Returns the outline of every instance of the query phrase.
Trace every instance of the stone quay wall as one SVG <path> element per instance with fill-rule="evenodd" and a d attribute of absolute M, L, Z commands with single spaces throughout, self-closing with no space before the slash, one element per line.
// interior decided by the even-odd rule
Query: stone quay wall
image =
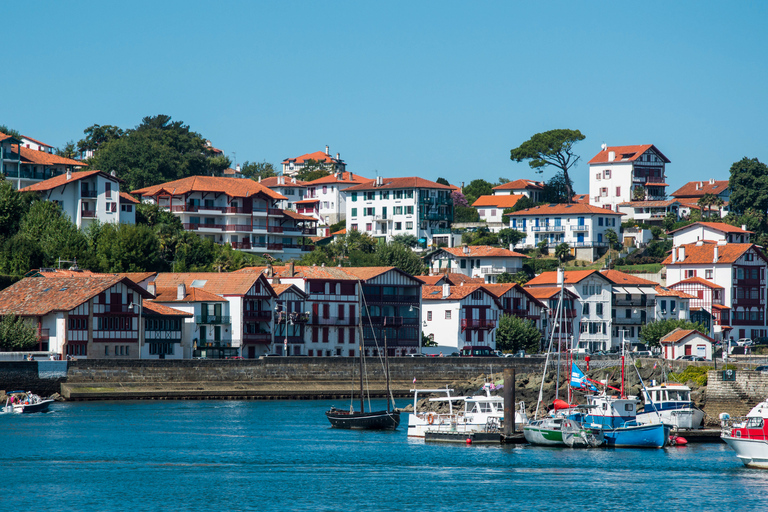
<path fill-rule="evenodd" d="M 734 418 L 745 416 L 756 404 L 768 398 L 768 373 L 736 369 L 734 381 L 723 379 L 723 370 L 709 371 L 706 394 L 706 405 L 704 409 L 708 416 L 718 418 L 720 413 L 725 412 Z"/>
<path fill-rule="evenodd" d="M 67 361 L 1 361 L 0 366 L 0 390 L 8 392 L 18 390 L 31 391 L 42 396 L 49 396 L 60 391 L 60 385 L 67 380 Z"/>

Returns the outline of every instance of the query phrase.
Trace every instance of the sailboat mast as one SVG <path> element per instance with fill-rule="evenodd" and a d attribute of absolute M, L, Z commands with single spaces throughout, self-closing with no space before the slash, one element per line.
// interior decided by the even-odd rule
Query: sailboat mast
<path fill-rule="evenodd" d="M 385 358 L 384 356 L 385 364 L 386 389 L 387 411 L 388 413 L 390 410 L 390 380 L 388 362 L 387 326 L 387 320 L 385 316 L 384 323 L 384 344 Z"/>
<path fill-rule="evenodd" d="M 364 335 L 362 319 L 363 315 L 362 302 L 362 294 L 363 292 L 361 283 L 358 279 L 359 303 L 358 302 L 359 319 L 359 353 L 360 375 L 360 411 L 364 413 L 364 367 L 363 363 L 364 353 Z"/>
<path fill-rule="evenodd" d="M 560 375 L 561 359 L 561 353 L 562 347 L 561 343 L 562 335 L 562 321 L 561 316 L 562 312 L 564 283 L 565 279 L 564 273 L 564 269 L 558 267 L 558 278 L 560 281 L 560 298 L 558 306 L 558 310 L 556 316 L 556 321 L 559 328 L 558 331 L 559 334 L 558 339 L 558 359 L 557 372 L 556 389 L 555 387 L 556 394 L 555 399 L 559 398 Z"/>

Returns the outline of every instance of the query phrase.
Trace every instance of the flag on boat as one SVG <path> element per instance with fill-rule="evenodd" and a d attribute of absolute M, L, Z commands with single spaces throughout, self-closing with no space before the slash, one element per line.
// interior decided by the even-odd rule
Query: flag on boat
<path fill-rule="evenodd" d="M 586 377 L 582 371 L 578 367 L 575 363 L 572 363 L 572 368 L 570 385 L 577 388 L 590 389 L 597 392 L 597 388 L 588 382 Z"/>
<path fill-rule="evenodd" d="M 415 384 L 417 380 L 416 377 L 414 377 L 413 382 Z"/>

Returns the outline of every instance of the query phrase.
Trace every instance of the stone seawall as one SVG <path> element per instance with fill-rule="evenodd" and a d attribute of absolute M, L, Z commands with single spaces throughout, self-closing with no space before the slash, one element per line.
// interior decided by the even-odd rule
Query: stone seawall
<path fill-rule="evenodd" d="M 61 384 L 67 380 L 67 361 L 2 361 L 0 365 L 0 390 L 9 391 L 20 390 L 31 391 L 42 396 L 49 396 L 60 391 Z"/>
<path fill-rule="evenodd" d="M 732 417 L 743 417 L 758 403 L 768 398 L 768 373 L 740 369 L 735 371 L 734 380 L 724 380 L 722 370 L 708 372 L 708 378 L 706 396 L 706 405 L 704 409 L 708 416 L 718 419 L 719 413 L 726 412 Z"/>

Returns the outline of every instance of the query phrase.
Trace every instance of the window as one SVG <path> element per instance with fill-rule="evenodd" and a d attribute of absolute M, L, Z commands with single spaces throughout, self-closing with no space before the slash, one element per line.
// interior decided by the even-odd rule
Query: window
<path fill-rule="evenodd" d="M 670 300 L 670 312 L 674 314 L 676 311 L 676 301 L 674 300 Z"/>
<path fill-rule="evenodd" d="M 597 305 L 596 303 L 596 313 L 598 316 L 602 316 L 603 314 L 603 305 L 602 303 L 598 303 Z"/>
<path fill-rule="evenodd" d="M 661 300 L 660 303 L 661 312 L 664 313 L 666 313 L 666 300 Z"/>
<path fill-rule="evenodd" d="M 389 199 L 389 191 L 380 191 L 380 199 Z"/>
<path fill-rule="evenodd" d="M 696 276 L 696 271 L 694 270 L 686 270 L 685 273 L 686 278 L 691 278 Z"/>
<path fill-rule="evenodd" d="M 465 269 L 467 268 L 467 260 L 465 259 L 461 259 L 460 262 L 460 268 Z"/>
<path fill-rule="evenodd" d="M 392 212 L 396 215 L 401 215 L 403 211 L 403 207 L 401 206 L 396 206 L 392 209 L 395 210 Z"/>
<path fill-rule="evenodd" d="M 609 169 L 605 170 L 604 171 L 604 179 L 610 179 L 611 177 L 611 170 L 607 170 Z"/>
<path fill-rule="evenodd" d="M 396 190 L 394 193 L 394 198 L 397 199 L 402 199 L 403 197 L 403 191 L 401 190 Z"/>
<path fill-rule="evenodd" d="M 606 187 L 600 189 L 600 195 L 603 197 L 607 197 L 608 195 L 608 188 Z"/>
<path fill-rule="evenodd" d="M 351 216 L 353 217 L 357 217 L 357 208 L 352 208 L 351 211 Z"/>
<path fill-rule="evenodd" d="M 598 226 L 603 226 L 603 220 L 605 220 L 601 217 L 599 217 L 598 220 Z"/>
<path fill-rule="evenodd" d="M 406 206 L 406 214 L 411 215 L 413 214 L 413 206 Z"/>
<path fill-rule="evenodd" d="M 372 231 L 372 223 L 366 223 L 366 231 Z"/>
<path fill-rule="evenodd" d="M 131 213 L 133 210 L 132 211 L 133 205 L 128 204 L 130 205 L 121 205 L 121 211 L 124 212 Z"/>
<path fill-rule="evenodd" d="M 450 320 L 451 318 L 451 310 L 445 310 L 445 318 L 446 320 Z"/>
<path fill-rule="evenodd" d="M 394 230 L 398 231 L 402 230 L 402 223 L 400 222 L 395 222 L 394 225 Z"/>
<path fill-rule="evenodd" d="M 412 221 L 408 221 L 407 223 L 406 221 L 406 229 L 408 230 L 412 230 L 413 228 L 413 223 Z"/>
<path fill-rule="evenodd" d="M 620 196 L 621 194 L 621 187 L 616 187 L 616 196 Z"/>
<path fill-rule="evenodd" d="M 370 201 L 374 200 L 375 198 L 375 191 L 371 191 L 369 192 L 365 192 L 365 200 Z"/>
<path fill-rule="evenodd" d="M 427 321 L 432 321 L 432 311 L 428 311 L 427 314 Z"/>
<path fill-rule="evenodd" d="M 589 303 L 584 303 L 582 307 L 582 315 L 585 316 L 589 316 L 590 312 L 590 307 Z"/>
<path fill-rule="evenodd" d="M 369 207 L 363 209 L 364 211 L 364 215 L 370 216 L 374 216 L 375 214 L 375 207 Z"/>
<path fill-rule="evenodd" d="M 352 202 L 356 202 L 357 200 L 357 192 L 352 192 L 351 194 L 351 198 Z"/>
<path fill-rule="evenodd" d="M 476 291 L 472 293 L 472 300 L 481 300 L 482 298 L 482 292 L 478 291 Z"/>
<path fill-rule="evenodd" d="M 411 199 L 412 199 L 414 194 L 413 190 L 407 190 L 406 193 L 406 198 Z"/>
<path fill-rule="evenodd" d="M 326 194 L 327 192 L 327 186 L 324 185 L 323 188 L 323 194 Z"/>
<path fill-rule="evenodd" d="M 105 195 L 107 199 L 111 199 L 112 198 L 111 189 L 111 184 L 110 182 L 106 182 L 105 185 Z"/>
<path fill-rule="evenodd" d="M 354 231 L 358 231 L 358 224 L 351 224 L 351 230 Z"/>
<path fill-rule="evenodd" d="M 712 279 L 713 277 L 713 270 L 711 269 L 707 269 L 705 272 L 705 278 L 708 279 Z"/>

